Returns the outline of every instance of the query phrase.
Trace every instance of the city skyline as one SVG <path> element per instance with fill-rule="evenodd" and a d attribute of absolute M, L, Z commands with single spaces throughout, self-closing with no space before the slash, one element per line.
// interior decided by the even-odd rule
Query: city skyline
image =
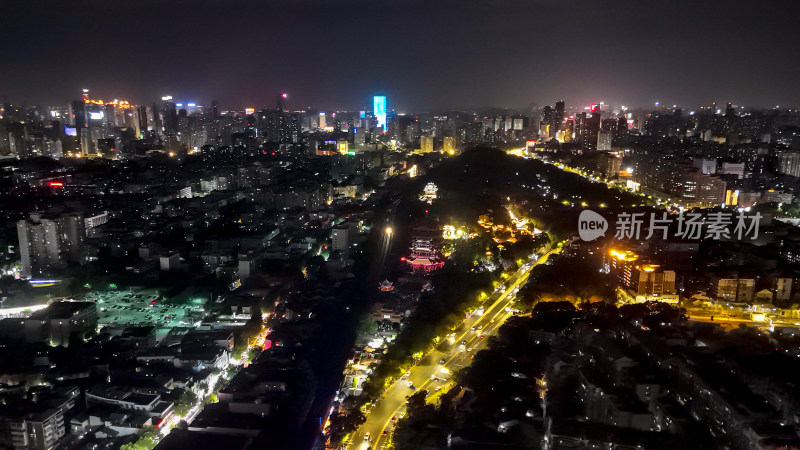
<path fill-rule="evenodd" d="M 0 448 L 32 450 L 253 450 L 466 450 L 479 448 L 705 450 L 800 449 L 800 110 L 800 51 L 794 43 L 795 15 L 788 0 L 675 2 L 516 0 L 229 0 L 82 2 L 6 0 L 0 18 L 3 32 L 0 92 Z"/>
<path fill-rule="evenodd" d="M 167 98 L 179 108 L 185 108 L 190 115 L 211 107 L 216 102 L 221 112 L 229 112 L 250 114 L 251 110 L 255 111 L 276 108 L 275 98 L 269 98 L 262 103 L 250 103 L 242 105 L 226 104 L 205 95 L 176 97 L 172 95 L 163 95 L 140 101 L 129 101 L 120 96 L 104 95 L 91 89 L 76 89 L 72 99 L 61 101 L 39 102 L 34 103 L 6 96 L 0 100 L 16 107 L 62 108 L 72 101 L 79 100 L 83 90 L 83 99 L 90 103 L 107 104 L 117 104 L 123 101 L 125 105 L 140 106 L 147 106 Z M 798 110 L 798 105 L 781 105 L 765 106 L 747 105 L 718 99 L 702 104 L 677 104 L 659 101 L 644 105 L 621 102 L 594 101 L 574 104 L 565 103 L 564 110 L 565 116 L 573 116 L 577 113 L 591 111 L 596 108 L 604 113 L 619 114 L 628 111 L 668 111 L 679 110 L 687 114 L 698 113 L 716 106 L 715 114 L 721 114 L 725 112 L 726 105 L 730 105 L 739 112 L 762 111 L 773 109 L 788 111 Z M 445 114 L 455 112 L 463 112 L 497 114 L 504 111 L 520 113 L 525 113 L 534 110 L 541 111 L 551 103 L 564 102 L 556 93 L 546 100 L 531 103 L 527 106 L 517 107 L 506 105 L 490 105 L 460 108 L 443 106 L 438 108 L 415 110 L 405 110 L 397 108 L 393 105 L 392 98 L 382 94 L 368 95 L 363 105 L 351 108 L 334 107 L 324 108 L 296 105 L 292 105 L 291 100 L 292 96 L 288 93 L 281 93 L 286 111 L 303 112 L 343 112 L 350 113 L 362 111 L 374 112 L 375 107 L 372 103 L 375 97 L 387 97 L 387 110 L 402 115 L 431 114 Z"/>
<path fill-rule="evenodd" d="M 5 64 L 20 69 L 0 73 L 0 96 L 11 101 L 46 104 L 70 100 L 80 88 L 141 103 L 169 94 L 179 98 L 209 97 L 232 109 L 272 103 L 274 92 L 289 92 L 295 108 L 362 110 L 376 92 L 387 95 L 398 112 L 509 106 L 516 109 L 554 101 L 554 95 L 572 105 L 598 102 L 644 108 L 658 101 L 671 105 L 699 105 L 728 102 L 755 108 L 798 105 L 800 92 L 792 79 L 798 68 L 797 49 L 791 45 L 789 15 L 773 13 L 792 6 L 787 2 L 724 8 L 716 1 L 687 5 L 643 5 L 620 2 L 574 6 L 545 1 L 535 2 L 507 1 L 489 4 L 444 2 L 431 6 L 412 1 L 386 2 L 378 5 L 357 0 L 334 4 L 319 1 L 275 2 L 265 6 L 239 1 L 224 6 L 202 1 L 189 11 L 179 4 L 103 5 L 102 10 L 93 10 L 91 1 L 82 9 L 63 4 L 36 5 L 12 4 L 1 22 L 9 37 L 5 46 Z M 67 41 L 54 40 L 54 36 L 71 36 Z"/>

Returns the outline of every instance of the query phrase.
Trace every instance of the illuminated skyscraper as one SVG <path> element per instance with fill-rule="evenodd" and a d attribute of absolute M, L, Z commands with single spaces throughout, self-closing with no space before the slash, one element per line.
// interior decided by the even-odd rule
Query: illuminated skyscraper
<path fill-rule="evenodd" d="M 163 132 L 164 134 L 175 135 L 178 130 L 178 118 L 176 104 L 172 100 L 172 96 L 162 97 L 162 104 L 160 112 L 162 120 Z"/>
<path fill-rule="evenodd" d="M 420 138 L 421 150 L 422 153 L 432 153 L 434 148 L 433 143 L 433 137 L 428 136 L 424 136 Z"/>
<path fill-rule="evenodd" d="M 444 137 L 443 142 L 443 153 L 450 155 L 456 155 L 456 142 L 455 137 Z"/>
<path fill-rule="evenodd" d="M 136 132 L 136 138 L 138 139 L 142 138 L 148 129 L 147 110 L 146 106 L 143 105 L 136 108 L 134 119 L 134 125 Z"/>
<path fill-rule="evenodd" d="M 374 96 L 373 99 L 374 112 L 374 116 L 377 120 L 377 126 L 382 128 L 385 133 L 387 129 L 387 96 Z"/>
<path fill-rule="evenodd" d="M 84 100 L 77 100 L 70 103 L 68 113 L 69 115 L 67 120 L 68 124 L 73 126 L 77 128 L 83 128 L 88 127 L 88 122 L 86 108 L 86 104 Z"/>
<path fill-rule="evenodd" d="M 598 142 L 601 120 L 599 105 L 592 105 L 591 112 L 588 114 L 584 112 L 576 114 L 575 131 L 577 140 L 581 145 L 584 153 L 592 153 L 598 151 Z"/>
<path fill-rule="evenodd" d="M 257 119 L 256 127 L 263 142 L 286 144 L 290 144 L 299 142 L 300 132 L 300 120 L 298 115 L 294 113 L 290 113 L 276 109 L 266 109 L 259 112 Z"/>
<path fill-rule="evenodd" d="M 555 102 L 555 117 L 558 121 L 559 125 L 563 120 L 565 112 L 565 104 L 563 100 Z"/>

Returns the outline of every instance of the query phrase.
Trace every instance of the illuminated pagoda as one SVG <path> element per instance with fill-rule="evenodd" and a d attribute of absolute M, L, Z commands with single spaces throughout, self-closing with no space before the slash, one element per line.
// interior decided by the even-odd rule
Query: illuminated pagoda
<path fill-rule="evenodd" d="M 437 198 L 438 187 L 434 183 L 430 182 L 424 186 L 422 195 L 420 196 L 420 200 L 427 203 L 432 204 Z"/>
<path fill-rule="evenodd" d="M 436 223 L 421 222 L 412 227 L 412 235 L 410 249 L 411 253 L 406 260 L 411 267 L 412 271 L 417 271 L 430 272 L 442 267 L 444 263 L 441 257 L 442 237 L 442 230 Z"/>
<path fill-rule="evenodd" d="M 385 280 L 380 283 L 379 284 L 379 289 L 384 292 L 388 292 L 394 290 L 394 288 L 393 283 L 387 280 Z"/>

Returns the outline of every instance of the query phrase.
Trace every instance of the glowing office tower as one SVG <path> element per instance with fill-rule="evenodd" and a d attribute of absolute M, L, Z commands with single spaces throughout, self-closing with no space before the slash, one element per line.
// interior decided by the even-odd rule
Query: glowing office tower
<path fill-rule="evenodd" d="M 373 99 L 374 112 L 374 116 L 377 120 L 377 125 L 382 128 L 385 133 L 387 129 L 387 96 L 374 96 Z"/>
<path fill-rule="evenodd" d="M 450 155 L 455 155 L 457 150 L 456 147 L 456 142 L 455 137 L 444 137 L 443 142 L 443 153 Z"/>
<path fill-rule="evenodd" d="M 424 136 L 420 138 L 421 150 L 422 153 L 432 153 L 433 151 L 433 137 L 428 136 Z"/>

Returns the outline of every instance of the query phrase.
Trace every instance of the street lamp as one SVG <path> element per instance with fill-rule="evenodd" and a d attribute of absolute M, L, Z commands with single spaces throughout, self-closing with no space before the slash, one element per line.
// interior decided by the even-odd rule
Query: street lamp
<path fill-rule="evenodd" d="M 392 236 L 390 235 L 394 232 L 393 231 L 391 227 L 386 227 L 385 232 L 387 235 Z"/>

